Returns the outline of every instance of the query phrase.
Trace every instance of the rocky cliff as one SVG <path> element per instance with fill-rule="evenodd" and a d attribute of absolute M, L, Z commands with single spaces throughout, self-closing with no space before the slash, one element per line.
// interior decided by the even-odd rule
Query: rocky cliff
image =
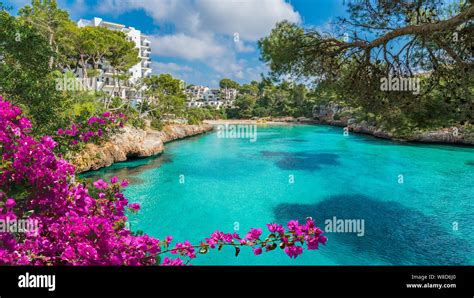
<path fill-rule="evenodd" d="M 409 136 L 401 137 L 393 135 L 393 134 L 378 127 L 376 123 L 364 121 L 358 122 L 350 115 L 342 117 L 335 117 L 336 115 L 340 115 L 349 110 L 349 108 L 340 106 L 336 104 L 331 103 L 325 106 L 320 106 L 313 110 L 313 117 L 318 123 L 336 126 L 347 127 L 349 131 L 372 135 L 381 138 L 401 141 L 405 141 L 427 143 L 442 143 L 451 144 L 474 145 L 474 132 L 461 127 L 444 128 L 431 131 L 415 131 Z"/>
<path fill-rule="evenodd" d="M 148 130 L 143 130 L 131 127 L 124 128 L 121 133 L 114 135 L 111 139 L 100 144 L 87 144 L 83 150 L 69 158 L 75 166 L 78 173 L 110 166 L 114 163 L 127 160 L 129 158 L 137 158 L 153 156 L 163 152 L 164 148 L 164 143 L 204 133 L 213 130 L 212 125 L 203 124 L 201 125 L 173 125 L 165 126 L 162 131 Z"/>

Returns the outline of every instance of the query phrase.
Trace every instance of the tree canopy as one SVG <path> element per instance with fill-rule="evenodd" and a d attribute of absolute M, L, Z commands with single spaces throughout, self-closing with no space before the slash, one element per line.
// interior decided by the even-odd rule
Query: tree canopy
<path fill-rule="evenodd" d="M 329 92 L 331 97 L 339 99 L 355 107 L 362 107 L 365 111 L 375 113 L 386 125 L 421 127 L 438 126 L 467 122 L 473 118 L 473 64 L 472 56 L 474 7 L 465 1 L 457 4 L 439 4 L 427 0 L 405 1 L 359 0 L 348 4 L 349 18 L 339 19 L 333 24 L 334 32 L 325 33 L 312 29 L 306 29 L 285 21 L 277 24 L 269 36 L 259 40 L 262 60 L 268 63 L 274 77 L 289 76 L 296 78 L 311 78 L 320 94 Z M 420 80 L 421 92 L 388 92 L 381 89 L 381 79 L 391 77 L 407 77 Z"/>
<path fill-rule="evenodd" d="M 219 84 L 220 88 L 225 89 L 225 88 L 229 88 L 238 89 L 240 87 L 239 83 L 236 82 L 228 78 L 225 78 L 221 80 Z"/>

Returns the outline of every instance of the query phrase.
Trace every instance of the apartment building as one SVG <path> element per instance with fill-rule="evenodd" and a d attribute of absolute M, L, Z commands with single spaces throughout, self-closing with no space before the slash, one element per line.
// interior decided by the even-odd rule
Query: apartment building
<path fill-rule="evenodd" d="M 188 98 L 187 107 L 191 108 L 198 107 L 212 107 L 218 109 L 222 107 L 233 107 L 238 91 L 235 89 L 212 89 L 208 87 L 204 86 L 192 86 L 184 91 Z"/>
<path fill-rule="evenodd" d="M 221 98 L 224 100 L 228 101 L 232 101 L 236 99 L 238 93 L 237 89 L 231 88 L 225 88 L 220 90 L 221 92 Z"/>
<path fill-rule="evenodd" d="M 184 91 L 188 98 L 189 99 L 192 101 L 200 101 L 204 100 L 206 95 L 209 91 L 211 89 L 205 86 L 192 86 L 190 87 Z"/>
<path fill-rule="evenodd" d="M 113 68 L 105 62 L 100 68 L 104 71 L 97 79 L 97 88 L 102 90 L 114 96 L 119 96 L 123 98 L 132 97 L 137 94 L 137 90 L 131 90 L 129 83 L 135 83 L 138 79 L 151 76 L 151 43 L 149 37 L 143 34 L 138 30 L 133 27 L 127 27 L 124 25 L 106 21 L 96 17 L 91 20 L 80 19 L 77 24 L 80 27 L 92 26 L 97 27 L 101 26 L 113 30 L 124 32 L 128 40 L 134 42 L 137 49 L 139 49 L 139 55 L 141 61 L 129 69 L 130 78 L 128 82 L 122 82 L 119 89 L 119 84 L 117 80 L 113 78 Z"/>

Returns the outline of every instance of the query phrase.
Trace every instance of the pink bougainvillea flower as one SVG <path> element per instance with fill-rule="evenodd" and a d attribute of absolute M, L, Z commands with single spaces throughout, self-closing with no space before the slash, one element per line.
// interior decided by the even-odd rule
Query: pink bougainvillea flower
<path fill-rule="evenodd" d="M 12 198 L 8 198 L 5 204 L 6 209 L 7 208 L 11 208 L 15 206 L 16 204 L 15 200 Z"/>
<path fill-rule="evenodd" d="M 256 249 L 255 247 L 253 251 L 254 255 L 260 255 L 262 253 L 262 249 L 261 247 L 257 247 Z"/>
<path fill-rule="evenodd" d="M 114 184 L 118 182 L 118 177 L 117 176 L 113 176 L 110 180 L 111 183 Z"/>
<path fill-rule="evenodd" d="M 134 211 L 136 212 L 140 210 L 140 204 L 136 203 L 133 203 L 129 205 L 129 208 Z"/>
<path fill-rule="evenodd" d="M 298 230 L 299 228 L 299 224 L 297 220 L 290 220 L 287 225 L 289 230 L 294 232 Z"/>
<path fill-rule="evenodd" d="M 98 189 L 105 189 L 109 186 L 108 185 L 104 180 L 100 179 L 96 181 L 92 184 Z"/>
<path fill-rule="evenodd" d="M 277 233 L 281 235 L 284 234 L 285 231 L 282 225 L 278 225 L 278 224 L 273 223 L 271 224 L 267 224 L 268 230 L 272 233 Z"/>
<path fill-rule="evenodd" d="M 168 258 L 170 257 L 164 257 L 163 262 L 161 265 L 164 266 L 185 266 L 180 258 L 173 259 L 175 260 Z"/>
<path fill-rule="evenodd" d="M 287 255 L 291 258 L 295 258 L 303 252 L 303 248 L 301 246 L 293 245 L 291 246 L 286 246 L 284 250 Z"/>
<path fill-rule="evenodd" d="M 262 232 L 261 228 L 251 228 L 250 232 L 247 233 L 245 237 L 250 241 L 259 239 L 259 237 L 262 233 Z"/>
<path fill-rule="evenodd" d="M 325 236 L 319 236 L 318 239 L 319 242 L 325 245 L 327 242 L 327 237 Z"/>

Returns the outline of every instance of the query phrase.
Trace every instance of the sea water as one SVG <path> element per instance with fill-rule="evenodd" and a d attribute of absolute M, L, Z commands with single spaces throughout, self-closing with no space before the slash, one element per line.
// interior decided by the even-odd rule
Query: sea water
<path fill-rule="evenodd" d="M 199 256 L 190 263 L 200 265 L 474 265 L 474 148 L 440 145 L 406 144 L 355 134 L 345 135 L 342 128 L 318 125 L 283 125 L 279 126 L 258 126 L 256 142 L 243 138 L 219 138 L 216 132 L 166 144 L 166 151 L 157 157 L 119 163 L 105 169 L 84 174 L 88 176 L 107 178 L 116 175 L 131 182 L 124 192 L 130 201 L 141 203 L 141 211 L 136 215 L 130 215 L 131 228 L 162 239 L 169 234 L 177 241 L 191 240 L 195 244 L 217 230 L 245 235 L 250 227 L 261 227 L 265 235 L 267 231 L 265 224 L 273 222 L 285 224 L 292 218 L 302 221 L 311 216 L 323 230 L 327 230 L 328 243 L 318 250 L 308 251 L 292 260 L 279 249 L 254 257 L 251 248 L 244 249 L 237 258 L 231 246 Z M 338 219 L 363 221 L 364 232 L 329 229 L 329 224 Z"/>

